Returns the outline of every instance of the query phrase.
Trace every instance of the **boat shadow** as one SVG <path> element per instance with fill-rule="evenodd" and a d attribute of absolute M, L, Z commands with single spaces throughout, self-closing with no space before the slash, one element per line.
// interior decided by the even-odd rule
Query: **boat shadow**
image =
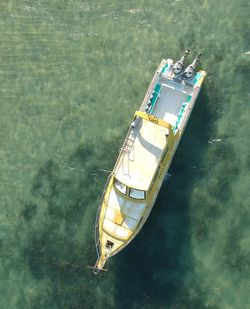
<path fill-rule="evenodd" d="M 208 141 L 213 125 L 209 101 L 205 87 L 200 95 L 189 122 L 170 169 L 171 176 L 164 181 L 151 215 L 140 233 L 123 251 L 112 259 L 112 268 L 116 275 L 116 289 L 115 298 L 116 308 L 169 308 L 177 304 L 186 304 L 191 298 L 189 294 L 188 283 L 194 280 L 193 256 L 192 252 L 190 210 L 190 195 L 195 185 L 203 175 L 202 162 L 208 146 Z"/>

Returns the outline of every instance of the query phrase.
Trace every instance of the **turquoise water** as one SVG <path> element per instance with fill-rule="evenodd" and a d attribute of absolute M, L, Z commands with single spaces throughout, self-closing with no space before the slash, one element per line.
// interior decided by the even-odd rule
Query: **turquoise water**
<path fill-rule="evenodd" d="M 0 141 L 0 205 L 1 209 L 0 242 L 0 309 L 22 308 L 191 308 L 250 308 L 250 274 L 249 145 L 249 84 L 250 75 L 249 2 L 245 0 L 231 1 L 200 0 L 84 1 L 29 1 L 2 0 L 0 4 Z M 111 170 L 133 114 L 140 105 L 156 67 L 164 56 L 177 59 L 186 48 L 191 48 L 192 56 L 202 50 L 202 68 L 208 72 L 208 76 L 170 170 L 172 176 L 164 183 L 153 211 L 139 236 L 122 252 L 110 260 L 107 271 L 96 277 L 87 266 L 95 264 L 94 225 L 97 208 L 107 174 L 100 169 Z"/>

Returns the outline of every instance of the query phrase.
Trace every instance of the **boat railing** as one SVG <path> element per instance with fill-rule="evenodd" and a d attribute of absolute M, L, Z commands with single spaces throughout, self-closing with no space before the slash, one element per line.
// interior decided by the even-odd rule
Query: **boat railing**
<path fill-rule="evenodd" d="M 113 170 L 109 175 L 106 181 L 103 193 L 101 197 L 101 199 L 98 208 L 96 217 L 95 226 L 95 242 L 98 259 L 97 257 L 97 261 L 100 256 L 100 251 L 99 244 L 100 246 L 99 231 L 99 217 L 102 205 L 104 198 L 105 195 L 107 190 L 110 179 L 114 173 Z"/>
<path fill-rule="evenodd" d="M 165 59 L 163 59 L 154 75 L 147 92 L 143 100 L 142 104 L 140 108 L 140 111 L 145 111 L 146 108 L 151 95 L 154 89 L 155 85 L 159 78 L 161 74 L 162 69 L 167 62 Z"/>

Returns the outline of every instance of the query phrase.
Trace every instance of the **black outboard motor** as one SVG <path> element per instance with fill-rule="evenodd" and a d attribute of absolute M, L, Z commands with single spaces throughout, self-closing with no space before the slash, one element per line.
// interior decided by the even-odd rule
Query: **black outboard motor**
<path fill-rule="evenodd" d="M 188 79 L 192 79 L 196 73 L 196 69 L 200 61 L 200 58 L 202 54 L 201 53 L 197 55 L 193 61 L 185 70 L 183 74 L 183 78 Z"/>
<path fill-rule="evenodd" d="M 172 72 L 176 75 L 179 75 L 181 72 L 182 74 L 182 72 L 184 68 L 184 61 L 186 57 L 189 53 L 189 48 L 188 51 L 187 49 L 185 53 L 181 58 L 181 59 L 176 62 L 173 66 L 172 68 Z"/>

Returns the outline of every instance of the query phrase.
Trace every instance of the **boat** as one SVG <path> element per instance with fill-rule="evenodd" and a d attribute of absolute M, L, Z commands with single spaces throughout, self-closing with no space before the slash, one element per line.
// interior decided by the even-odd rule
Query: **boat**
<path fill-rule="evenodd" d="M 107 180 L 97 212 L 95 228 L 95 238 L 97 253 L 97 260 L 92 272 L 96 274 L 103 270 L 107 260 L 125 248 L 141 230 L 151 211 L 182 136 L 206 75 L 206 71 L 197 69 L 201 54 L 197 55 L 191 64 L 185 68 L 184 62 L 190 50 L 187 50 L 177 63 L 170 59 L 163 59 L 154 75 L 141 106 L 135 113 L 114 167 Z"/>

